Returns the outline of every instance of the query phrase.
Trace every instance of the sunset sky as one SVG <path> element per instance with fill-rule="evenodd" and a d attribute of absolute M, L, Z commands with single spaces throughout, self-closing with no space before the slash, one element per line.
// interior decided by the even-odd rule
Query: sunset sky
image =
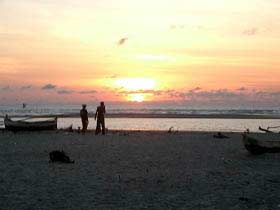
<path fill-rule="evenodd" d="M 219 104 L 236 103 L 247 103 L 280 105 L 280 0 L 274 0 L 171 0 L 144 0 L 140 1 L 130 0 L 78 0 L 0 0 L 0 103 L 11 103 L 20 102 L 39 103 L 86 102 L 103 100 L 108 101 L 162 101 L 173 101 L 191 103 L 215 103 Z"/>

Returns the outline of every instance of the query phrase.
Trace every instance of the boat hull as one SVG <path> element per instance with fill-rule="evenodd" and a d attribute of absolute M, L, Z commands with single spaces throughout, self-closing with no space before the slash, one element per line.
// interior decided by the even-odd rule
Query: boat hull
<path fill-rule="evenodd" d="M 259 155 L 265 153 L 279 153 L 280 151 L 280 134 L 255 134 L 255 136 L 246 133 L 244 134 L 243 135 L 243 142 L 245 147 L 251 154 L 255 155 Z"/>
<path fill-rule="evenodd" d="M 18 121 L 14 121 L 8 118 L 5 118 L 4 122 L 5 126 L 5 129 L 12 131 L 33 131 L 52 130 L 56 130 L 57 128 L 57 119 L 52 120 L 40 121 L 34 122 Z"/>

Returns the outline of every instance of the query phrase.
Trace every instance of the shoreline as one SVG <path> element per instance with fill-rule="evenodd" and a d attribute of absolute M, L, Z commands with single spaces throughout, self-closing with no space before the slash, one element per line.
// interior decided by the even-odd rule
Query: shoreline
<path fill-rule="evenodd" d="M 106 118 L 157 118 L 164 119 L 162 118 L 171 119 L 204 119 L 256 119 L 280 119 L 280 115 L 263 115 L 255 114 L 257 115 L 239 114 L 235 114 L 237 115 L 231 114 L 154 114 L 132 113 L 120 113 L 116 114 L 111 113 L 107 114 L 106 113 Z M 65 118 L 80 118 L 79 114 L 59 114 L 55 115 L 21 115 L 23 116 L 17 115 L 10 115 L 10 117 L 17 118 L 27 117 L 38 118 L 48 118 L 52 117 Z M 89 117 L 94 117 L 94 115 L 89 113 Z M 0 116 L 0 118 L 4 118 L 6 116 Z"/>
<path fill-rule="evenodd" d="M 113 130 L 106 131 L 106 135 L 99 134 L 96 136 L 105 136 L 113 134 L 113 135 L 118 133 L 129 134 L 135 134 L 139 133 L 144 134 L 164 134 L 168 135 L 183 134 L 214 134 L 221 131 L 219 130 L 215 131 L 210 131 L 182 130 L 171 130 L 171 133 L 168 129 L 166 130 L 131 130 L 123 129 L 125 130 L 119 129 L 111 129 Z M 28 134 L 39 133 L 58 133 L 56 134 L 63 133 L 70 133 L 77 134 L 83 136 L 82 132 L 78 133 L 78 129 L 69 130 L 68 128 L 61 128 L 56 130 L 52 130 L 32 131 L 18 131 L 16 132 L 7 130 L 4 128 L 0 128 L 0 131 L 3 133 L 7 132 L 8 133 L 24 133 Z M 240 134 L 240 135 L 244 132 L 239 131 L 233 132 L 235 131 L 222 131 L 225 134 Z M 95 129 L 88 129 L 85 134 L 88 135 L 94 135 L 95 137 Z M 252 132 L 250 133 L 254 133 L 256 132 Z"/>
<path fill-rule="evenodd" d="M 242 118 L 244 119 L 236 118 L 112 118 L 106 117 L 106 126 L 110 131 L 115 130 L 124 131 L 122 130 L 137 131 L 166 131 L 166 132 L 170 129 L 173 131 L 191 131 L 232 132 L 242 132 L 248 129 L 252 132 L 261 132 L 257 129 L 261 126 L 263 128 L 271 127 L 271 128 L 279 125 L 279 119 L 263 118 Z M 82 126 L 81 121 L 79 117 L 59 117 L 57 121 L 57 129 L 69 129 L 71 125 L 75 130 Z M 89 121 L 88 129 L 95 129 L 96 125 L 96 121 L 90 116 Z M 41 116 L 33 119 L 26 119 L 26 121 L 34 122 L 35 121 L 41 121 L 48 119 Z M 4 118 L 0 119 L 0 129 L 5 127 L 4 124 Z M 25 119 L 25 117 L 18 118 L 11 118 L 14 120 L 18 120 Z M 279 130 L 275 128 L 275 132 Z"/>

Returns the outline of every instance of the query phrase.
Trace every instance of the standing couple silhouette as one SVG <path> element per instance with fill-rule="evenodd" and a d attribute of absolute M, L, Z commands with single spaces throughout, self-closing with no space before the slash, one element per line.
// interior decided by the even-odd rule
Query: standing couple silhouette
<path fill-rule="evenodd" d="M 101 131 L 103 136 L 104 134 L 105 136 L 105 115 L 106 111 L 105 107 L 104 102 L 100 102 L 100 104 L 97 108 L 95 113 L 95 117 L 94 117 L 97 122 L 96 126 L 95 135 L 98 135 Z M 88 112 L 86 108 L 87 105 L 83 103 L 82 108 L 80 111 L 80 115 L 82 123 L 82 132 L 83 134 L 86 132 L 88 125 L 89 122 L 88 117 Z"/>

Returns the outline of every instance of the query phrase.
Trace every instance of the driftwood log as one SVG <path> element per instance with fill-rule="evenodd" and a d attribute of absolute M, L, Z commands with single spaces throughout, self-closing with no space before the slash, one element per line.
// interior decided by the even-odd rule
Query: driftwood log
<path fill-rule="evenodd" d="M 270 131 L 268 127 L 267 129 L 260 127 L 262 126 L 259 126 L 259 130 L 263 131 L 267 133 L 275 133 L 271 131 Z"/>

